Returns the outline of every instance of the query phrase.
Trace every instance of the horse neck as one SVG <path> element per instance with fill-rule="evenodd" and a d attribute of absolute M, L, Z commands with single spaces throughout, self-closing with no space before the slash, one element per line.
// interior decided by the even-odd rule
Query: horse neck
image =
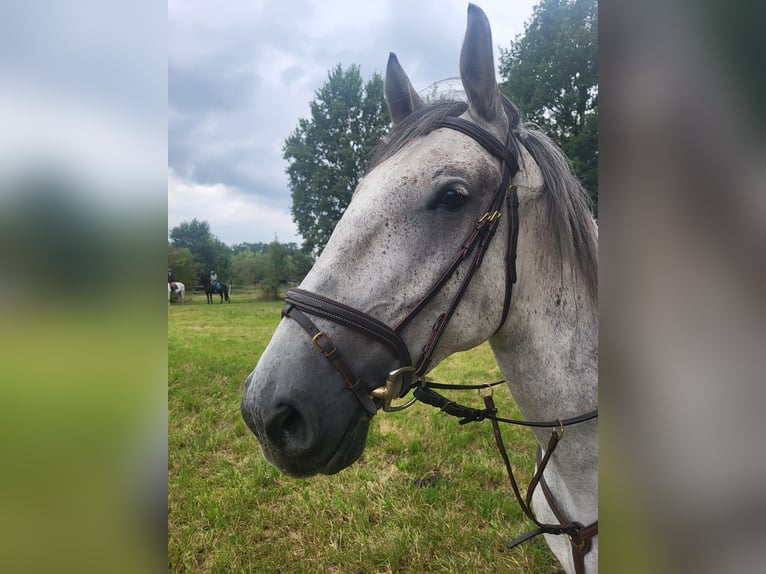
<path fill-rule="evenodd" d="M 551 233 L 548 215 L 542 200 L 529 200 L 521 204 L 517 264 L 518 280 L 513 290 L 511 308 L 506 324 L 490 341 L 498 363 L 523 417 L 528 420 L 556 421 L 585 413 L 597 408 L 597 377 L 598 347 L 597 306 L 577 268 L 561 254 L 555 234 Z M 546 481 L 559 507 L 569 518 L 588 524 L 597 519 L 598 445 L 598 419 L 568 427 L 545 471 Z M 554 521 L 555 517 L 541 505 L 539 488 L 536 492 L 535 508 L 542 520 Z M 532 429 L 541 448 L 545 449 L 552 429 Z"/>
<path fill-rule="evenodd" d="M 524 417 L 530 420 L 552 420 L 579 415 L 597 407 L 598 331 L 597 303 L 590 297 L 587 281 L 583 280 L 575 262 L 566 260 L 558 246 L 558 239 L 551 233 L 545 202 L 539 199 L 529 199 L 520 205 L 520 223 L 517 266 L 518 280 L 514 287 L 510 312 L 504 328 L 490 341 L 498 364 Z M 547 442 L 548 431 L 538 431 L 537 436 L 541 443 Z M 573 430 L 595 429 L 596 425 L 589 424 Z"/>

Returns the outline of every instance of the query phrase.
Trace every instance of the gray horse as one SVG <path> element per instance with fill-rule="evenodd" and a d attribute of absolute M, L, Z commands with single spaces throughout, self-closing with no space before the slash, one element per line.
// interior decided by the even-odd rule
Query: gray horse
<path fill-rule="evenodd" d="M 260 441 L 265 457 L 285 474 L 301 477 L 318 473 L 333 474 L 353 463 L 363 452 L 371 417 L 381 407 L 391 410 L 391 398 L 399 397 L 445 357 L 489 341 L 499 366 L 524 417 L 530 420 L 562 420 L 597 408 L 598 383 L 597 231 L 583 192 L 561 151 L 544 135 L 524 125 L 517 108 L 503 97 L 497 88 L 489 22 L 481 10 L 471 4 L 459 68 L 468 102 L 423 103 L 393 53 L 389 59 L 384 89 L 394 127 L 378 151 L 320 258 L 298 289 L 289 294 L 285 316 L 247 382 L 241 404 L 242 416 Z M 597 521 L 598 422 L 592 420 L 568 428 L 544 472 L 545 481 L 565 519 L 589 525 Z M 567 535 L 546 534 L 547 542 L 568 573 L 597 571 L 598 535 L 589 540 L 590 549 L 579 566 Z M 534 492 L 533 507 L 540 522 L 554 524 L 561 522 L 539 488 Z M 533 429 L 543 451 L 548 443 L 549 429 Z M 417 361 L 408 366 L 409 353 L 425 348 Z"/>

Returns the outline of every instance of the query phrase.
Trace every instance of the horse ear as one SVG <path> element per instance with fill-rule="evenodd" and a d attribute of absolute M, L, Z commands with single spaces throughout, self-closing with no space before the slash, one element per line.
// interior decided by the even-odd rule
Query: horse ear
<path fill-rule="evenodd" d="M 384 88 L 386 100 L 391 118 L 394 124 L 397 124 L 415 110 L 423 106 L 423 102 L 412 86 L 408 77 L 403 69 L 394 53 L 390 53 L 388 61 Z"/>
<path fill-rule="evenodd" d="M 460 60 L 460 71 L 462 83 L 468 99 L 470 112 L 478 120 L 491 124 L 498 122 L 505 122 L 505 116 L 502 105 L 502 98 L 497 86 L 495 73 L 490 24 L 484 12 L 477 6 L 469 3 L 466 34 L 463 43 Z"/>

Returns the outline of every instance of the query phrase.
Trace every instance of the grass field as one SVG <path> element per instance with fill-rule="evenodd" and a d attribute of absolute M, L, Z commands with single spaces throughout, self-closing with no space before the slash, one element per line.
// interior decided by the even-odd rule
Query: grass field
<path fill-rule="evenodd" d="M 381 413 L 373 419 L 365 453 L 360 461 L 337 475 L 298 480 L 284 477 L 264 460 L 260 447 L 240 416 L 239 405 L 244 380 L 255 365 L 279 320 L 280 302 L 261 302 L 253 295 L 233 294 L 231 304 L 206 305 L 204 295 L 190 294 L 186 305 L 168 307 L 168 369 L 169 447 L 168 534 L 169 572 L 337 573 L 499 572 L 540 574 L 555 572 L 558 566 L 541 537 L 509 551 L 505 543 L 531 528 L 516 505 L 487 421 L 462 426 L 454 419 L 420 403 L 400 413 Z M 455 383 L 486 382 L 500 377 L 488 344 L 476 349 L 450 358 L 433 373 L 436 380 Z M 522 483 L 527 484 L 533 468 L 535 446 L 531 433 L 518 428 L 503 428 L 511 459 Z M 503 416 L 519 416 L 505 386 L 494 394 Z M 481 400 L 473 391 L 451 396 L 463 403 L 481 407 Z"/>

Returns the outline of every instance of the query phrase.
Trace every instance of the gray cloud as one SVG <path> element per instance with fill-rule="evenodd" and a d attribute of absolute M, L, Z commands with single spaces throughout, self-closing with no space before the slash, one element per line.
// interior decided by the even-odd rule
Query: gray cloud
<path fill-rule="evenodd" d="M 168 166 L 174 176 L 190 183 L 211 186 L 222 183 L 233 193 L 251 197 L 253 201 L 290 214 L 290 197 L 281 147 L 301 117 L 309 117 L 309 104 L 334 65 L 359 65 L 364 78 L 384 71 L 389 51 L 396 52 L 417 89 L 424 89 L 434 81 L 457 75 L 459 51 L 465 28 L 466 2 L 454 0 L 449 2 L 391 0 L 370 5 L 344 0 L 317 1 L 307 0 L 300 2 L 244 2 L 187 4 L 171 1 L 168 5 Z M 493 24 L 495 44 L 506 45 L 522 28 L 523 18 L 518 18 L 514 30 L 505 29 L 511 10 L 507 3 L 495 0 L 481 3 Z M 273 240 L 273 234 L 250 229 L 234 241 Z M 208 220 L 214 233 L 228 224 L 224 221 L 212 221 L 202 212 L 197 218 Z M 524 19 L 531 13 L 532 1 L 523 1 Z M 495 13 L 503 13 L 499 26 L 494 28 Z M 178 214 L 169 213 L 169 222 Z"/>

